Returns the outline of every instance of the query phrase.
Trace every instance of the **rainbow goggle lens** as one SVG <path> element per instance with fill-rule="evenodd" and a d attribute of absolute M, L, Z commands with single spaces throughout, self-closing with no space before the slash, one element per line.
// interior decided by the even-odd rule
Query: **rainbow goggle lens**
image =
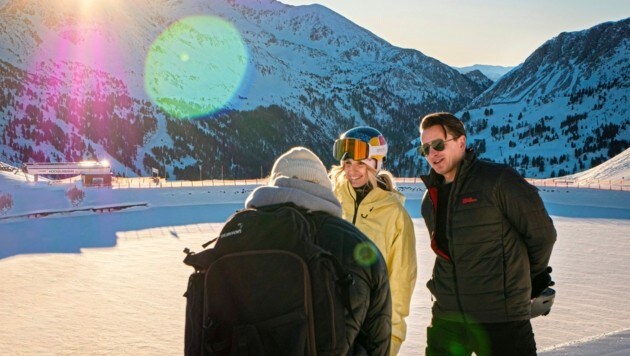
<path fill-rule="evenodd" d="M 384 143 L 384 139 L 381 140 L 382 136 L 372 138 L 371 143 L 374 141 L 374 144 L 368 144 L 364 141 L 352 138 L 345 138 L 336 140 L 333 146 L 333 156 L 338 161 L 347 159 L 362 160 L 369 158 L 382 159 L 386 155 L 387 147 Z"/>

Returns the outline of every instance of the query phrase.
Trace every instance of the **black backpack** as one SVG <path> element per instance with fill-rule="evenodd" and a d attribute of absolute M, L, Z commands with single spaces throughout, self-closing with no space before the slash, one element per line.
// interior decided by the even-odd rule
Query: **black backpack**
<path fill-rule="evenodd" d="M 247 209 L 235 213 L 223 227 L 215 247 L 196 253 L 184 250 L 187 254 L 184 263 L 195 268 L 195 272 L 190 275 L 186 297 L 185 355 L 337 355 L 347 352 L 344 310 L 353 318 L 349 303 L 348 289 L 352 279 L 335 257 L 315 244 L 316 228 L 306 213 L 293 205 L 280 205 L 257 210 Z"/>

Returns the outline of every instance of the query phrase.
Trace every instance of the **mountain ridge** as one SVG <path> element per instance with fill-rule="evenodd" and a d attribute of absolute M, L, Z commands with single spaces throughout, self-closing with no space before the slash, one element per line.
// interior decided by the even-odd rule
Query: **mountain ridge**
<path fill-rule="evenodd" d="M 467 74 L 476 70 L 478 70 L 482 73 L 488 78 L 494 82 L 513 69 L 516 66 L 505 66 L 482 64 L 474 64 L 474 65 L 462 67 L 453 67 L 458 71 L 463 74 Z"/>
<path fill-rule="evenodd" d="M 239 142 L 216 142 L 213 158 L 203 152 L 189 152 L 187 157 L 178 157 L 177 139 L 168 129 L 178 125 L 167 125 L 180 105 L 203 106 L 203 102 L 195 103 L 185 98 L 156 98 L 165 106 L 146 109 L 157 122 L 150 131 L 141 133 L 143 143 L 134 157 L 129 158 L 96 140 L 88 138 L 85 145 L 95 147 L 91 156 L 112 158 L 115 171 L 147 172 L 155 162 L 165 161 L 170 174 L 191 170 L 193 162 L 201 161 L 235 167 L 246 175 L 260 172 L 254 159 L 228 158 L 244 141 L 228 126 L 223 134 L 215 123 L 203 128 L 200 121 L 221 118 L 223 125 L 233 125 L 228 113 L 274 111 L 273 106 L 281 106 L 287 113 L 279 117 L 297 119 L 303 130 L 315 130 L 316 135 L 300 135 L 287 142 L 316 146 L 330 142 L 345 128 L 360 124 L 380 126 L 391 142 L 391 152 L 401 158 L 391 160 L 393 171 L 401 161 L 417 119 L 422 112 L 444 108 L 452 110 L 462 107 L 481 91 L 473 83 L 453 69 L 417 51 L 397 48 L 323 6 L 292 7 L 274 1 L 250 2 L 215 0 L 207 2 L 187 1 L 135 2 L 126 9 L 123 2 L 99 3 L 105 9 L 83 23 L 73 10 L 54 8 L 42 13 L 38 1 L 14 0 L 0 10 L 0 16 L 33 25 L 18 27 L 13 33 L 10 26 L 3 28 L 1 54 L 23 69 L 24 73 L 10 73 L 4 80 L 14 86 L 25 73 L 36 74 L 38 68 L 54 68 L 53 73 L 40 74 L 62 82 L 62 78 L 74 78 L 74 86 L 59 90 L 72 91 L 70 103 L 81 108 L 102 104 L 81 96 L 81 92 L 91 92 L 99 87 L 99 101 L 111 101 L 114 95 L 130 97 L 133 103 L 110 109 L 115 111 L 128 112 L 147 105 L 148 99 L 139 89 L 146 86 L 138 59 L 128 59 L 150 50 L 157 45 L 145 39 L 159 37 L 159 23 L 165 26 L 194 15 L 218 17 L 236 24 L 249 51 L 248 68 L 238 92 L 215 114 L 201 115 L 187 127 L 186 137 L 195 137 L 196 142 L 209 139 L 226 134 Z M 66 46 L 74 51 L 92 39 L 121 54 L 110 61 L 111 55 L 105 53 L 100 60 L 104 64 L 102 73 L 83 71 L 77 63 L 89 62 L 90 57 L 50 57 L 55 48 Z M 185 87 L 187 78 L 178 74 L 187 63 L 175 62 L 171 67 L 160 68 L 174 87 Z M 123 8 L 138 14 L 132 26 L 123 29 L 125 36 L 117 36 L 113 25 Z M 104 86 L 94 86 L 94 77 L 100 75 L 124 79 L 125 87 L 114 93 Z M 51 150 L 40 146 L 45 158 L 79 159 L 79 149 L 66 156 L 60 146 Z M 23 146 L 14 146 L 4 155 L 12 160 L 26 160 L 34 158 Z M 49 107 L 41 114 L 60 127 L 73 120 L 60 117 L 56 107 Z M 47 93 L 44 86 L 38 86 L 37 97 L 56 97 L 57 93 Z M 270 162 L 283 146 L 279 146 L 263 156 Z M 7 107 L 11 117 L 24 116 L 14 107 Z M 35 48 L 14 47 L 17 42 L 24 42 Z M 152 6 L 144 14 L 138 11 L 150 2 Z M 69 113 L 82 114 L 77 108 L 64 108 Z M 77 28 L 90 28 L 93 32 L 77 33 Z M 41 32 L 52 39 L 43 44 Z M 322 156 L 328 149 L 316 148 Z M 326 155 L 322 159 L 331 164 L 331 158 Z M 173 51 L 161 45 L 160 51 Z M 17 88 L 20 93 L 31 88 Z M 187 96 L 194 97 L 197 93 L 189 92 Z M 111 18 L 112 26 L 104 26 Z M 17 35 L 21 41 L 11 41 Z M 212 40 L 206 36 L 199 41 Z M 37 123 L 30 122 L 38 131 Z"/>
<path fill-rule="evenodd" d="M 516 167 L 523 175 L 552 177 L 561 176 L 591 168 L 622 152 L 630 146 L 630 109 L 627 104 L 630 85 L 630 18 L 616 22 L 606 22 L 587 30 L 563 33 L 549 40 L 531 54 L 524 62 L 501 78 L 458 113 L 466 122 L 475 145 L 482 156 Z"/>
<path fill-rule="evenodd" d="M 100 11 L 84 18 L 73 6 L 42 8 L 37 0 L 10 0 L 0 10 L 0 64 L 4 73 L 0 104 L 1 159 L 15 163 L 38 160 L 110 159 L 117 174 L 146 174 L 158 165 L 175 179 L 196 177 L 201 165 L 205 177 L 217 176 L 224 169 L 235 178 L 265 174 L 276 156 L 292 145 L 310 146 L 327 165 L 333 164 L 329 146 L 340 133 L 355 125 L 372 125 L 382 130 L 391 145 L 387 168 L 399 175 L 419 175 L 429 167 L 416 153 L 418 118 L 432 111 L 459 112 L 471 127 L 471 134 L 484 134 L 478 141 L 486 139 L 486 157 L 500 161 L 509 158 L 499 153 L 482 127 L 493 105 L 482 106 L 484 102 L 519 90 L 514 79 L 522 65 L 488 88 L 419 51 L 398 48 L 321 5 L 293 6 L 273 1 L 197 0 L 123 1 L 97 2 Z M 223 105 L 214 101 L 220 90 L 203 91 L 205 73 L 220 72 L 213 61 L 203 60 L 209 49 L 220 47 L 210 32 L 192 22 L 184 23 L 198 34 L 174 45 L 167 31 L 186 18 L 219 19 L 234 26 L 240 35 L 247 54 L 240 59 L 245 65 L 239 84 Z M 160 95 L 160 86 L 146 79 L 148 57 L 153 53 L 169 55 L 176 60 L 162 63 L 156 59 L 158 78 L 181 95 Z M 528 174 L 551 175 L 551 170 L 535 170 L 513 157 L 510 162 Z M 539 118 L 525 116 L 528 125 L 535 125 Z M 55 138 L 54 131 L 69 135 L 70 139 Z M 186 112 L 202 112 L 191 119 Z M 616 151 L 627 144 L 618 140 Z M 508 147 L 509 140 L 495 142 Z M 568 173 L 574 168 L 566 165 L 563 169 Z M 128 132 L 115 135 L 121 127 Z M 529 106 L 524 104 L 513 115 Z M 65 0 L 67 4 L 80 2 Z"/>

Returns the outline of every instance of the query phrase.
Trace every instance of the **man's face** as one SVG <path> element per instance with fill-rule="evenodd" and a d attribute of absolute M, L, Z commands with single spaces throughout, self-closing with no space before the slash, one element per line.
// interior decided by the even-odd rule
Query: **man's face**
<path fill-rule="evenodd" d="M 421 141 L 423 145 L 427 143 L 437 142 L 436 140 L 443 140 L 444 149 L 441 151 L 431 147 L 429 153 L 425 157 L 430 165 L 438 174 L 443 175 L 447 183 L 454 180 L 458 165 L 464 158 L 466 143 L 466 136 L 461 136 L 457 139 L 453 139 L 451 134 L 445 135 L 444 129 L 440 125 L 435 125 L 423 130 L 421 134 Z"/>

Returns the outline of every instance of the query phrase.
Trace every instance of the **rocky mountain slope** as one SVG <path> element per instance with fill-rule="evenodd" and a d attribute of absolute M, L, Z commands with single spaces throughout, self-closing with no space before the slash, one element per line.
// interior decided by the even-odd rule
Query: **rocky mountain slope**
<path fill-rule="evenodd" d="M 567 173 L 588 167 L 609 154 L 601 149 L 576 152 L 582 136 L 594 135 L 587 129 L 574 130 L 575 121 L 590 128 L 591 116 L 586 120 L 559 113 L 571 106 L 570 115 L 584 115 L 587 105 L 599 107 L 594 130 L 612 139 L 610 155 L 627 145 L 627 106 L 622 105 L 627 87 L 628 46 L 627 21 L 605 26 L 618 28 L 617 42 L 605 30 L 589 30 L 557 37 L 586 37 L 590 40 L 572 42 L 563 52 L 543 44 L 520 68 L 500 80 L 482 94 L 485 86 L 419 51 L 397 48 L 321 5 L 291 6 L 272 0 L 152 0 L 87 2 L 78 0 L 64 0 L 52 4 L 43 0 L 6 0 L 0 3 L 0 159 L 15 165 L 30 161 L 73 161 L 85 159 L 109 159 L 116 175 L 146 175 L 158 167 L 172 178 L 195 179 L 201 169 L 204 177 L 245 178 L 268 174 L 275 157 L 294 144 L 313 148 L 329 166 L 332 141 L 342 132 L 356 125 L 372 125 L 383 131 L 390 144 L 388 168 L 398 175 L 416 175 L 427 170 L 426 163 L 415 154 L 418 118 L 431 111 L 459 111 L 465 117 L 486 157 L 514 164 L 534 177 L 561 173 L 523 162 L 521 141 L 530 148 L 540 117 L 549 116 L 546 105 L 569 126 L 556 129 L 555 146 L 567 135 L 576 147 L 557 155 Z M 519 132 L 533 126 L 532 140 L 497 135 L 492 127 L 514 125 L 521 112 Z M 574 53 L 579 46 L 591 46 L 596 53 L 588 55 Z M 558 72 L 574 62 L 581 60 L 572 75 Z M 567 81 L 567 75 L 581 80 Z"/>
<path fill-rule="evenodd" d="M 465 119 L 471 135 L 469 139 L 474 141 L 479 151 L 484 157 L 516 166 L 526 176 L 554 177 L 582 171 L 602 163 L 630 147 L 630 107 L 629 103 L 630 83 L 630 18 L 621 21 L 604 23 L 587 30 L 561 34 L 542 45 L 519 66 L 503 77 L 459 113 Z"/>

